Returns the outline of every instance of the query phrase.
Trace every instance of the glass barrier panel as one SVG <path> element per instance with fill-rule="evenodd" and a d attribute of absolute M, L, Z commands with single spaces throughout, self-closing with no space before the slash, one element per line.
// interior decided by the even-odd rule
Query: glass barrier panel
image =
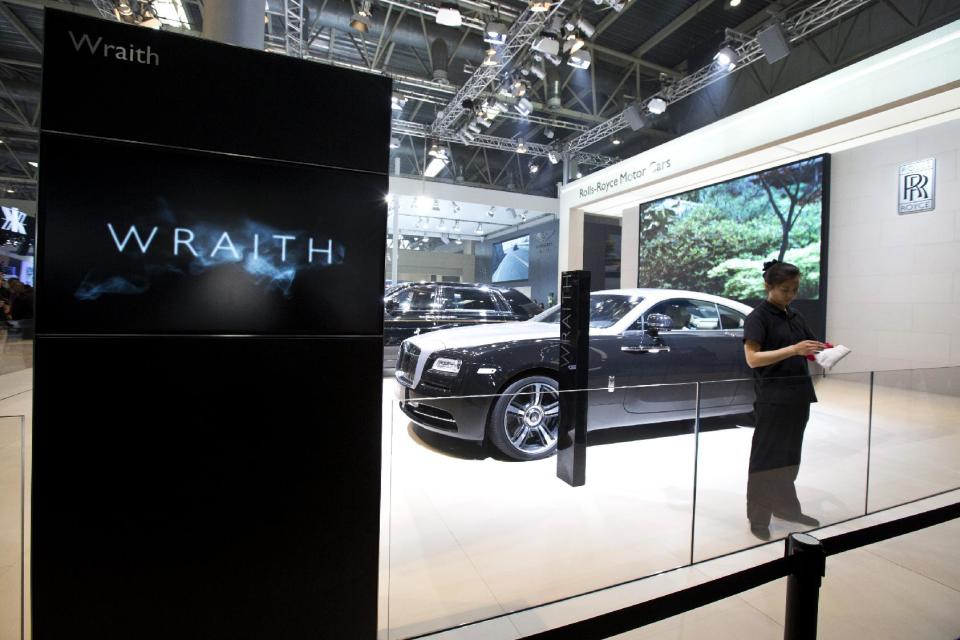
<path fill-rule="evenodd" d="M 554 451 L 561 396 L 551 378 L 533 374 L 509 384 L 502 395 L 428 398 L 415 396 L 403 387 L 393 387 L 404 399 L 391 402 L 388 601 L 380 623 L 390 639 L 406 638 L 519 611 L 596 590 L 685 564 L 689 561 L 693 490 L 695 385 L 656 385 L 652 387 L 607 387 L 579 392 L 588 404 L 586 484 L 575 488 L 558 478 Z"/>
<path fill-rule="evenodd" d="M 960 487 L 960 367 L 890 371 L 879 371 L 874 374 L 873 412 L 868 510 L 874 511 Z"/>
<path fill-rule="evenodd" d="M 25 372 L 33 367 L 33 341 L 29 333 L 25 333 L 23 329 L 18 327 L 0 328 L 0 376 L 16 372 Z M 29 374 L 22 377 L 29 384 L 33 382 Z M 22 323 L 27 323 L 33 321 L 18 321 Z"/>
<path fill-rule="evenodd" d="M 754 381 L 750 379 L 700 383 L 700 400 L 693 561 L 701 561 L 784 537 L 793 532 L 813 529 L 863 514 L 865 502 L 870 391 L 869 374 L 835 374 L 777 380 L 784 385 L 784 398 L 795 397 L 804 383 L 812 383 L 818 401 L 811 403 L 754 404 Z"/>
<path fill-rule="evenodd" d="M 0 417 L 0 638 L 21 638 L 23 633 L 23 587 L 24 581 L 23 490 L 24 472 L 22 463 L 23 429 L 23 420 L 21 416 L 8 417 Z"/>

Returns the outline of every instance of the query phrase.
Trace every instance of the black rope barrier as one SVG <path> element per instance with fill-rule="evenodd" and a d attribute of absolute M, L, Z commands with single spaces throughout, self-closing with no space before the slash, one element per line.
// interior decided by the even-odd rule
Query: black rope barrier
<path fill-rule="evenodd" d="M 784 637 L 789 640 L 815 639 L 820 577 L 824 575 L 826 557 L 834 555 L 941 524 L 960 517 L 960 502 L 913 515 L 820 540 L 808 534 L 793 534 L 785 540 L 785 557 L 746 569 L 717 579 L 597 616 L 527 636 L 521 640 L 603 640 L 739 594 L 781 578 L 788 577 L 787 607 Z"/>

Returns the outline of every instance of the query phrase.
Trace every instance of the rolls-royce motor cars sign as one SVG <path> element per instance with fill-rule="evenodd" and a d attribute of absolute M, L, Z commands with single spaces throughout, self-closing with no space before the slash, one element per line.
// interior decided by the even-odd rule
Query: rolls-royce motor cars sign
<path fill-rule="evenodd" d="M 900 165 L 898 179 L 898 214 L 903 215 L 935 210 L 935 193 L 936 161 L 934 157 L 922 160 L 905 163 Z"/>

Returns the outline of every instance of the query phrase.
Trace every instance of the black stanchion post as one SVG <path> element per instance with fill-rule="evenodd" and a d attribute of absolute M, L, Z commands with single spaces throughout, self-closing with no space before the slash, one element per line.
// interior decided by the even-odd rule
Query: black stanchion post
<path fill-rule="evenodd" d="M 826 554 L 820 540 L 808 534 L 794 533 L 787 538 L 786 543 L 785 556 L 795 556 L 797 561 L 793 572 L 788 578 L 786 598 L 786 609 L 784 635 L 784 640 L 815 640 L 817 633 L 818 603 L 821 580 L 825 573 Z"/>
<path fill-rule="evenodd" d="M 587 401 L 586 393 L 589 350 L 589 309 L 590 271 L 570 271 L 562 274 L 561 289 L 560 346 L 558 380 L 560 392 L 560 422 L 558 430 L 557 459 L 557 476 L 572 486 L 585 485 Z"/>

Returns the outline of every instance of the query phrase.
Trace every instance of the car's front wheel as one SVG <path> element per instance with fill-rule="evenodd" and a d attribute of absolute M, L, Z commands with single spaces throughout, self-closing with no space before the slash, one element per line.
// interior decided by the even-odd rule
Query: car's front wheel
<path fill-rule="evenodd" d="M 557 382 L 548 376 L 530 376 L 515 381 L 505 389 L 494 405 L 488 420 L 488 436 L 494 446 L 505 455 L 516 460 L 533 460 L 549 457 L 555 452 L 559 427 L 559 396 Z"/>

